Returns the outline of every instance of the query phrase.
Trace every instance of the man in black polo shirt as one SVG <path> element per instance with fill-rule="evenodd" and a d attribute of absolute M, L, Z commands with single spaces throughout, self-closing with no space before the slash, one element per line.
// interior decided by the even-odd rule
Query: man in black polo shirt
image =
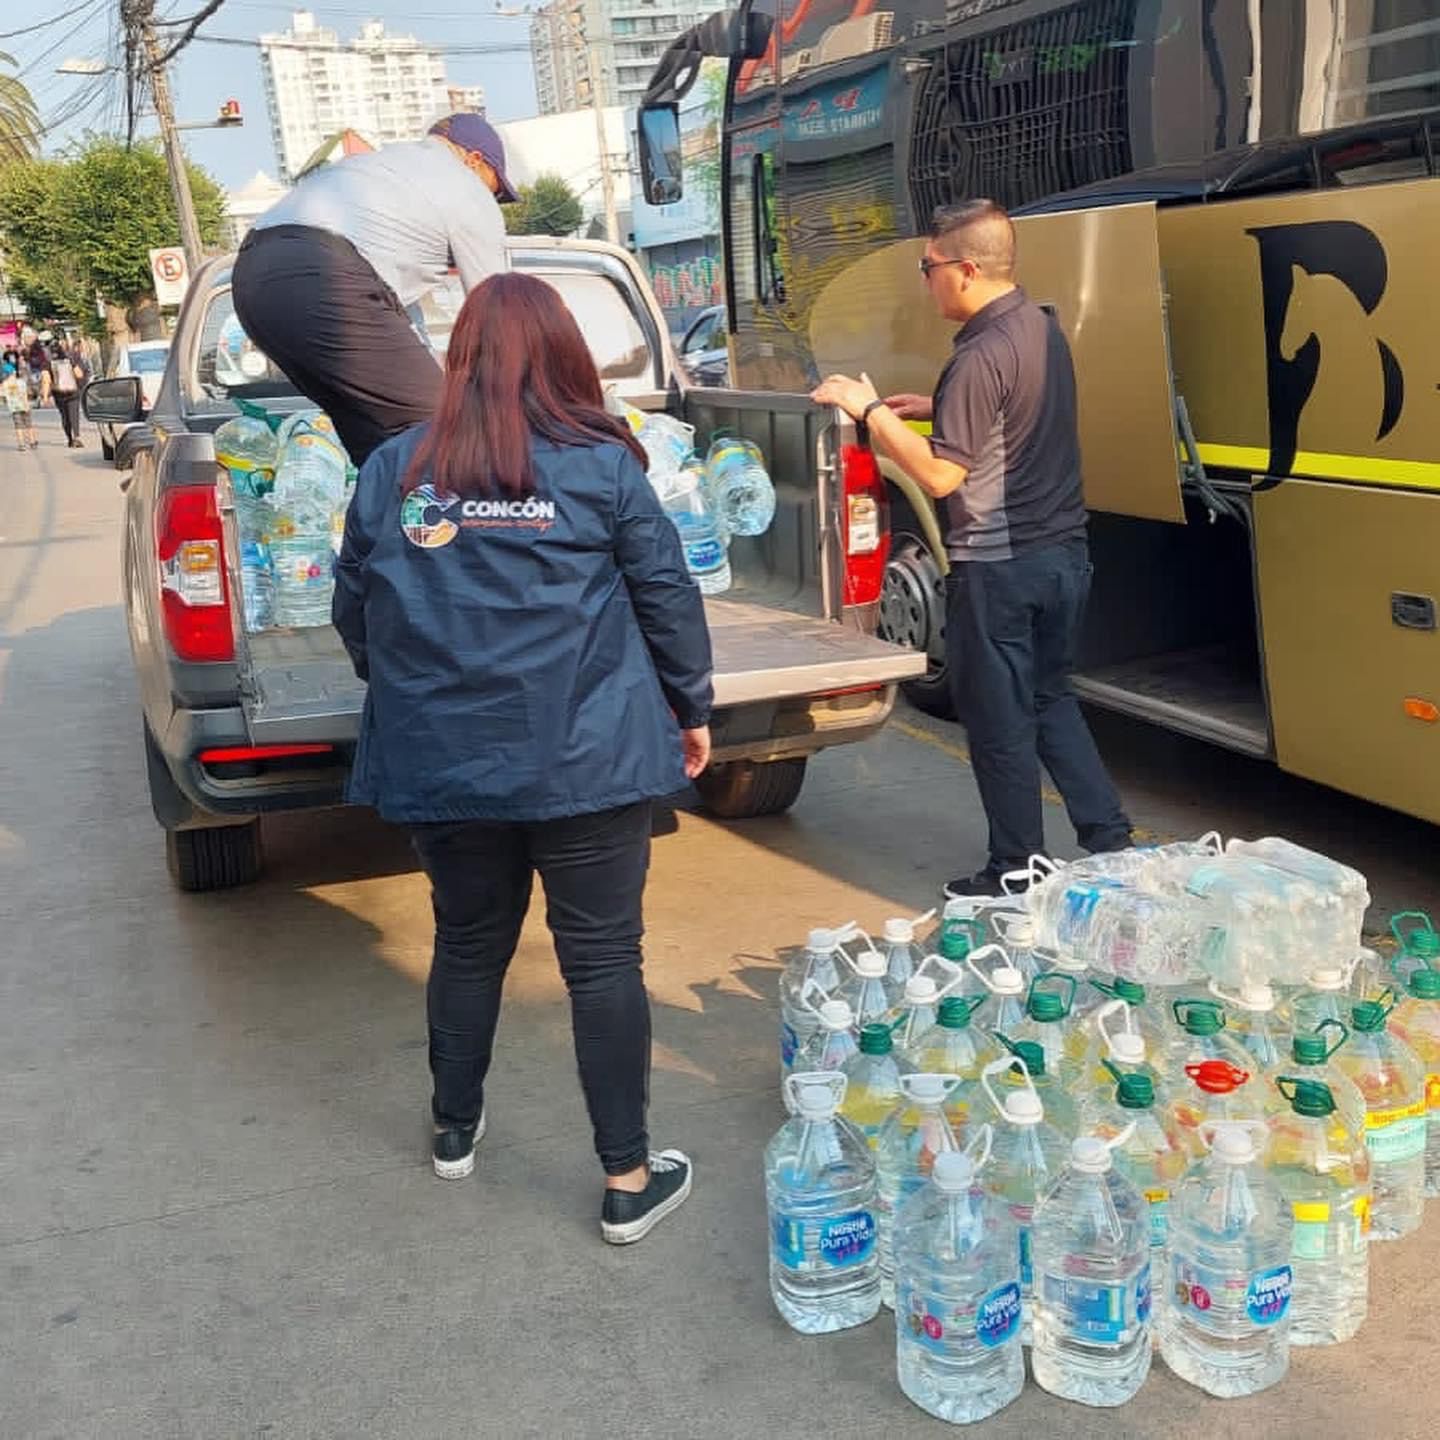
<path fill-rule="evenodd" d="M 897 395 L 881 399 L 867 378 L 828 377 L 811 398 L 839 406 L 868 426 L 871 441 L 932 497 L 946 501 L 948 554 L 946 659 L 956 706 L 969 738 L 972 762 L 989 825 L 989 862 L 984 870 L 946 885 L 947 895 L 994 894 L 1002 874 L 1043 850 L 1040 763 L 1052 774 L 1082 846 L 1095 852 L 1128 846 L 1131 828 L 1068 682 L 1090 575 L 1076 418 L 1075 382 L 1069 347 L 1057 323 L 1014 283 L 1015 235 L 1008 214 L 991 200 L 977 200 L 938 212 L 919 268 L 939 313 L 962 324 L 933 396 Z M 928 439 L 905 424 L 910 419 L 933 421 Z"/>

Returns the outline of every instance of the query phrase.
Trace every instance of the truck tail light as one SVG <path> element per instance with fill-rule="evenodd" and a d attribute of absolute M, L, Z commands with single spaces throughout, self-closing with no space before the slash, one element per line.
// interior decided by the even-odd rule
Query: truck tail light
<path fill-rule="evenodd" d="M 234 648 L 220 518 L 214 484 L 174 486 L 161 491 L 157 513 L 157 543 L 164 628 L 176 658 L 196 662 L 220 662 L 234 660 Z"/>
<path fill-rule="evenodd" d="M 845 556 L 844 605 L 849 606 L 871 604 L 879 600 L 890 546 L 888 493 L 873 452 L 858 444 L 848 443 L 841 446 L 842 519 Z"/>

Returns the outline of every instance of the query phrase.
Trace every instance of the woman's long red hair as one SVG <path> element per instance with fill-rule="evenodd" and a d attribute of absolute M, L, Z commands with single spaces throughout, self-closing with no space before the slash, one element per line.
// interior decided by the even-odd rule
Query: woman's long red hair
<path fill-rule="evenodd" d="M 596 364 L 573 316 L 554 287 L 533 276 L 512 272 L 491 276 L 472 291 L 460 311 L 450 340 L 443 388 L 434 419 L 412 458 L 403 486 L 408 491 L 427 481 L 443 492 L 469 497 L 497 494 L 523 498 L 535 491 L 530 445 L 537 435 L 561 445 L 591 446 L 609 442 L 627 445 L 644 467 L 646 454 L 624 421 L 606 413 Z"/>

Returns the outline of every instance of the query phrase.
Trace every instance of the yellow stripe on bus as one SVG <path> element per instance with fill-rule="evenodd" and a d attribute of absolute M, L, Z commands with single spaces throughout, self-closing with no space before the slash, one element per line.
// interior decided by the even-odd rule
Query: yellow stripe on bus
<path fill-rule="evenodd" d="M 1400 488 L 1440 490 L 1440 463 L 1419 461 L 1393 460 L 1370 456 L 1352 456 L 1300 451 L 1293 462 L 1291 474 L 1301 477 L 1348 480 Z M 1197 447 L 1203 463 L 1264 475 L 1269 462 L 1269 452 L 1265 448 L 1200 442 Z"/>

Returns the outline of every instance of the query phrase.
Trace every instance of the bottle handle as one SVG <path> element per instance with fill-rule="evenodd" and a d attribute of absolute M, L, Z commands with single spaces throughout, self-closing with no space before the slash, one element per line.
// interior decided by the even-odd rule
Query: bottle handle
<path fill-rule="evenodd" d="M 1327 1049 L 1325 1058 L 1328 1060 L 1348 1039 L 1350 1035 L 1350 1029 L 1343 1022 L 1333 1017 L 1327 1017 L 1316 1025 L 1314 1033 L 1319 1034 L 1328 1028 L 1337 1028 L 1340 1032 L 1340 1037 Z"/>
<path fill-rule="evenodd" d="M 992 924 L 999 933 L 1002 941 L 1007 945 L 1013 945 L 1013 930 L 1019 923 L 1031 919 L 1027 910 L 997 909 L 990 917 Z"/>
<path fill-rule="evenodd" d="M 912 918 L 909 923 L 913 926 L 919 926 L 927 923 L 933 919 L 937 913 L 937 908 L 932 906 L 931 908 L 922 914 Z"/>
<path fill-rule="evenodd" d="M 922 1103 L 930 1103 L 930 1097 L 915 1094 L 912 1087 L 914 1081 L 925 1079 L 939 1079 L 942 1083 L 941 1103 L 948 1100 L 950 1096 L 963 1082 L 963 1076 L 948 1072 L 914 1072 L 898 1076 L 898 1085 L 901 1092 L 909 1101 L 918 1101 Z"/>
<path fill-rule="evenodd" d="M 1392 916 L 1389 925 L 1392 934 L 1403 951 L 1409 951 L 1408 937 L 1416 932 L 1425 931 L 1435 933 L 1434 923 L 1426 912 L 1416 910 L 1398 913 Z M 1407 920 L 1418 922 L 1407 930 L 1402 930 L 1401 922 Z"/>
<path fill-rule="evenodd" d="M 981 957 L 992 953 L 1000 955 L 1007 965 L 1009 958 L 1001 945 L 992 942 L 968 953 L 964 963 L 981 982 L 990 993 L 997 993 L 991 978 L 984 973 L 974 962 Z"/>
<path fill-rule="evenodd" d="M 1135 1034 L 1132 1008 L 1125 999 L 1115 998 L 1102 1006 L 1095 1012 L 1094 1023 L 1108 1056 L 1114 1057 L 1116 1053 L 1111 1033 L 1106 1027 L 1105 1020 L 1117 1013 L 1124 1012 L 1126 1033 Z"/>
<path fill-rule="evenodd" d="M 812 991 L 820 996 L 820 1004 L 826 1003 L 830 997 L 817 980 L 813 976 L 807 978 L 802 986 L 799 999 L 802 1007 L 808 1011 L 818 1020 L 822 1019 L 819 1006 L 811 1001 L 811 995 Z"/>
<path fill-rule="evenodd" d="M 1222 1128 L 1232 1128 L 1250 1131 L 1268 1137 L 1270 1128 L 1263 1119 L 1219 1119 L 1202 1122 L 1198 1128 L 1198 1133 L 1208 1152 L 1213 1149 L 1215 1134 Z"/>
<path fill-rule="evenodd" d="M 1195 843 L 1197 847 L 1208 850 L 1213 855 L 1218 857 L 1224 854 L 1224 845 L 1220 831 L 1212 829 L 1199 837 Z"/>
<path fill-rule="evenodd" d="M 989 1062 L 981 1069 L 980 1082 L 983 1090 L 998 1115 L 1002 1118 L 1008 1118 L 1004 1107 L 990 1081 L 991 1075 L 1009 1071 L 1016 1067 L 1020 1068 L 1025 1086 L 1033 1092 L 1035 1088 L 1026 1062 L 1020 1054 L 1010 1053 Z"/>
<path fill-rule="evenodd" d="M 840 1071 L 806 1071 L 792 1074 L 786 1077 L 785 1088 L 791 1111 L 796 1115 L 800 1114 L 799 1092 L 800 1086 L 821 1086 L 832 1090 L 836 1111 L 843 1105 L 848 1086 L 847 1077 Z"/>
<path fill-rule="evenodd" d="M 916 968 L 915 973 L 921 975 L 932 962 L 936 968 L 948 973 L 948 977 L 943 985 L 938 986 L 935 998 L 936 1003 L 942 999 L 964 980 L 964 967 L 933 952 L 924 958 Z"/>
<path fill-rule="evenodd" d="M 973 1138 L 963 1152 L 971 1161 L 977 1175 L 989 1161 L 992 1153 L 993 1127 L 989 1122 L 984 1122 L 977 1130 Z M 975 1153 L 978 1147 L 981 1152 L 977 1158 Z"/>
<path fill-rule="evenodd" d="M 1106 1139 L 1097 1136 L 1107 1148 L 1112 1151 L 1124 1145 L 1133 1135 L 1136 1129 L 1136 1121 L 1132 1119 L 1119 1131 L 1113 1136 Z"/>
<path fill-rule="evenodd" d="M 1023 881 L 1027 889 L 1031 886 L 1057 873 L 1061 867 L 1053 860 L 1043 855 L 1033 854 L 1024 867 L 1004 873 L 1000 878 L 1002 894 L 1013 897 L 1023 892 L 1010 888 Z"/>

